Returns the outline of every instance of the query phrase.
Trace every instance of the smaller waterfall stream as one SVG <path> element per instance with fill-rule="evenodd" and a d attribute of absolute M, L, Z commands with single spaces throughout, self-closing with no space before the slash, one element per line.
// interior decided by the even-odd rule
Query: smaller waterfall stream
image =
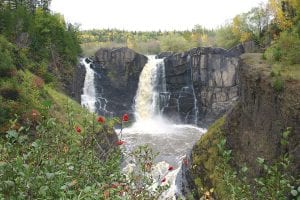
<path fill-rule="evenodd" d="M 94 112 L 107 117 L 112 117 L 113 113 L 107 110 L 106 106 L 107 108 L 108 101 L 107 99 L 103 97 L 103 88 L 98 85 L 98 91 L 95 85 L 95 80 L 96 76 L 100 77 L 101 75 L 97 74 L 91 67 L 93 65 L 92 61 L 88 58 L 84 58 L 82 59 L 81 60 L 81 64 L 85 66 L 86 73 L 84 82 L 83 93 L 81 96 L 81 105 L 87 108 L 90 112 Z M 99 88 L 101 88 L 100 92 Z"/>
<path fill-rule="evenodd" d="M 96 110 L 96 105 L 95 107 L 96 99 L 96 94 L 94 82 L 95 74 L 93 69 L 91 69 L 91 62 L 87 62 L 87 60 L 86 59 L 82 59 L 81 62 L 85 67 L 86 73 L 84 82 L 83 93 L 81 96 L 81 105 L 88 108 L 90 112 L 95 112 Z"/>

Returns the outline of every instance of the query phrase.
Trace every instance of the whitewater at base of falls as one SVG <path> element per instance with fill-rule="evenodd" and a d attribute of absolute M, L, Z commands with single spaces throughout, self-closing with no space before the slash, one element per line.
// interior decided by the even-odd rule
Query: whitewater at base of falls
<path fill-rule="evenodd" d="M 173 124 L 169 121 L 161 116 L 161 109 L 164 109 L 159 105 L 164 105 L 164 102 L 159 102 L 165 98 L 160 99 L 161 94 L 167 94 L 166 86 L 164 60 L 162 59 L 157 59 L 153 56 L 148 56 L 148 61 L 140 75 L 138 88 L 135 100 L 135 110 L 136 122 L 130 127 L 122 130 L 122 137 L 121 139 L 125 141 L 123 148 L 124 154 L 128 156 L 123 163 L 123 171 L 128 172 L 135 169 L 135 162 L 133 158 L 129 156 L 131 152 L 139 146 L 148 144 L 152 148 L 154 152 L 159 153 L 154 162 L 155 164 L 151 173 L 154 180 L 153 187 L 152 189 L 161 184 L 162 179 L 167 179 L 163 184 L 169 183 L 170 188 L 161 195 L 160 199 L 176 199 L 176 197 L 181 196 L 181 181 L 180 172 L 182 162 L 195 143 L 206 130 L 190 125 L 179 125 Z M 168 170 L 169 166 L 173 167 L 172 171 Z"/>
<path fill-rule="evenodd" d="M 125 142 L 123 149 L 125 154 L 127 155 L 140 145 L 149 145 L 155 152 L 159 153 L 154 162 L 156 163 L 153 170 L 152 175 L 156 182 L 155 185 L 159 184 L 162 178 L 166 177 L 166 182 L 171 186 L 161 197 L 161 199 L 176 199 L 176 196 L 181 195 L 181 178 L 179 174 L 182 162 L 195 143 L 201 136 L 207 130 L 190 125 L 182 125 L 172 124 L 159 116 L 152 119 L 136 122 L 131 127 L 122 129 L 122 138 Z M 130 170 L 133 160 L 125 160 L 124 167 L 124 171 Z M 173 166 L 174 170 L 168 172 L 168 166 Z"/>

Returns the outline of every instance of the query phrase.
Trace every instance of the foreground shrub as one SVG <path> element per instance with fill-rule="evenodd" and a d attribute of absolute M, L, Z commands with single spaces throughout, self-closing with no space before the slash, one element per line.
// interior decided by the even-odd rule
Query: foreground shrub
<path fill-rule="evenodd" d="M 274 78 L 273 81 L 272 85 L 274 89 L 276 92 L 279 92 L 283 91 L 284 87 L 284 83 L 282 79 L 282 78 L 277 76 L 277 77 Z"/>
<path fill-rule="evenodd" d="M 11 76 L 12 72 L 15 68 L 14 65 L 12 52 L 13 48 L 13 45 L 7 41 L 4 37 L 0 35 L 0 77 L 2 77 Z"/>

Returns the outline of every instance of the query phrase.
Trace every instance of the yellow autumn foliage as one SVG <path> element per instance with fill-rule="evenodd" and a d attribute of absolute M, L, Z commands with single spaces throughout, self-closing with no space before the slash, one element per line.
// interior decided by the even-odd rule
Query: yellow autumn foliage
<path fill-rule="evenodd" d="M 293 22 L 291 18 L 287 17 L 285 12 L 283 11 L 282 6 L 282 2 L 286 2 L 290 4 L 288 5 L 297 5 L 299 4 L 299 0 L 289 0 L 285 1 L 281 0 L 269 0 L 269 2 L 270 8 L 274 16 L 274 18 L 280 29 L 285 30 L 291 28 L 293 24 Z"/>

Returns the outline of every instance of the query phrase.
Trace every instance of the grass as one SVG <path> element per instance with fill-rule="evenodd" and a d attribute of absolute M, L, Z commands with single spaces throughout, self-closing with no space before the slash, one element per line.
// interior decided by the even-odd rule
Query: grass
<path fill-rule="evenodd" d="M 300 80 L 300 64 L 290 65 L 285 65 L 281 63 L 276 63 L 272 65 L 272 72 L 273 70 L 276 74 L 280 74 L 285 80 Z"/>
<path fill-rule="evenodd" d="M 52 115 L 60 121 L 63 122 L 68 118 L 68 112 L 76 113 L 74 118 L 81 121 L 82 120 L 81 115 L 83 112 L 90 121 L 92 118 L 92 114 L 91 114 L 86 110 L 88 109 L 83 108 L 76 102 L 70 98 L 63 94 L 55 90 L 48 86 L 46 86 L 45 89 L 49 95 L 53 103 L 51 111 Z"/>
<path fill-rule="evenodd" d="M 88 121 L 93 121 L 97 116 L 96 115 L 91 113 L 85 108 L 84 108 L 77 102 L 66 95 L 48 86 L 46 86 L 45 89 L 49 95 L 50 98 L 53 103 L 51 110 L 52 116 L 59 120 L 60 122 L 65 123 L 66 123 L 66 119 L 68 119 L 68 113 L 73 115 L 74 119 L 80 124 L 88 123 L 86 122 Z M 116 118 L 107 118 L 106 117 L 105 122 L 108 127 L 113 127 L 115 123 L 120 123 L 120 119 Z M 111 129 L 109 130 L 110 134 L 113 130 Z M 85 116 L 84 118 L 82 117 Z"/>
<path fill-rule="evenodd" d="M 247 64 L 253 69 L 257 70 L 266 74 L 267 75 L 270 73 L 276 74 L 276 75 L 280 74 L 285 80 L 300 80 L 300 64 L 289 65 L 282 62 L 277 62 L 267 61 L 263 59 L 263 54 L 259 53 L 248 53 L 241 55 L 242 60 Z"/>

